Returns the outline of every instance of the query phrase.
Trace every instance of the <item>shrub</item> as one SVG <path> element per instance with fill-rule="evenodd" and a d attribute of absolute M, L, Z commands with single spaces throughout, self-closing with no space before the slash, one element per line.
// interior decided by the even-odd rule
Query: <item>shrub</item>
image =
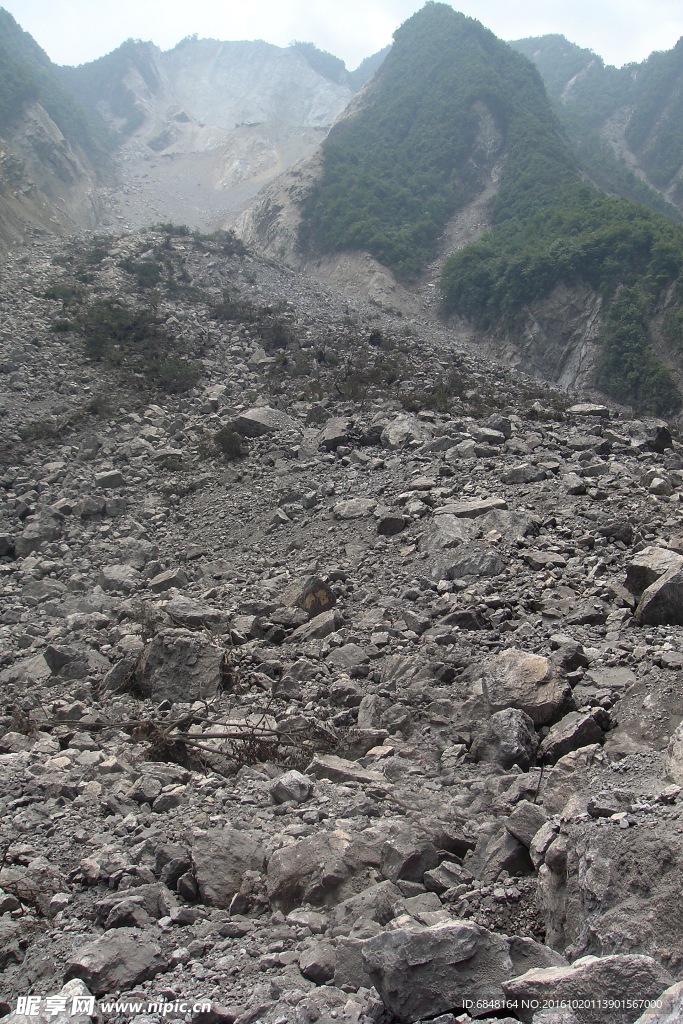
<path fill-rule="evenodd" d="M 216 432 L 213 437 L 214 443 L 219 450 L 225 457 L 227 461 L 234 461 L 244 456 L 243 445 L 243 439 L 238 433 L 229 426 L 226 425 Z"/>

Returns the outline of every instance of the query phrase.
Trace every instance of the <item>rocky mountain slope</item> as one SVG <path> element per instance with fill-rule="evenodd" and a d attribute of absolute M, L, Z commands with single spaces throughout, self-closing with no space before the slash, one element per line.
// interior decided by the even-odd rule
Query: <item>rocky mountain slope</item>
<path fill-rule="evenodd" d="M 0 79 L 2 86 L 0 101 L 0 244 L 11 244 L 34 232 L 69 234 L 77 227 L 93 228 L 103 213 L 97 191 L 108 171 L 108 138 L 104 124 L 88 116 L 62 84 L 48 57 L 28 34 L 23 32 L 8 12 L 0 8 Z"/>
<path fill-rule="evenodd" d="M 78 67 L 57 67 L 5 10 L 0 9 L 0 67 L 5 95 L 0 103 L 4 205 L 0 210 L 0 236 L 8 243 L 36 229 L 65 232 L 84 227 L 133 228 L 170 220 L 204 228 L 254 195 L 264 183 L 318 146 L 336 117 L 384 59 L 386 50 L 367 58 L 354 72 L 347 71 L 342 61 L 302 42 L 283 49 L 261 42 L 222 42 L 191 37 L 165 53 L 150 43 L 130 40 L 104 58 Z"/>
<path fill-rule="evenodd" d="M 81 67 L 61 69 L 63 79 L 80 101 L 101 113 L 110 125 L 124 136 L 117 157 L 118 185 L 108 199 L 115 218 L 132 228 L 169 220 L 203 227 L 254 195 L 264 183 L 319 145 L 335 118 L 345 108 L 355 92 L 347 80 L 332 81 L 310 65 L 311 55 L 297 46 L 282 49 L 263 42 L 228 42 L 191 38 L 164 53 L 152 44 L 131 41 L 106 57 Z"/>
<path fill-rule="evenodd" d="M 234 237 L 148 232 L 107 240 L 45 241 L 9 255 L 3 268 L 0 364 L 2 637 L 0 945 L 3 1008 L 12 1024 L 25 1024 L 15 1000 L 34 993 L 47 1021 L 47 994 L 98 999 L 82 1018 L 254 1022 L 378 1022 L 502 1020 L 661 1024 L 680 1013 L 683 940 L 680 912 L 683 756 L 681 687 L 683 446 L 665 426 L 565 393 L 454 347 L 451 332 L 349 300 L 243 250 Z M 544 1007 L 561 999 L 575 1008 L 550 1017 Z"/>

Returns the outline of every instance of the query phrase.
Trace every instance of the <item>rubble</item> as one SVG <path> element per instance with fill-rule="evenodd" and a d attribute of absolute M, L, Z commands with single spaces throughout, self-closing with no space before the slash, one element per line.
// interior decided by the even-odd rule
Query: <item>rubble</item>
<path fill-rule="evenodd" d="M 213 1009 L 195 1023 L 353 1020 L 354 1024 L 471 1014 L 468 1000 L 534 991 L 556 1001 L 589 991 L 626 1000 L 637 978 L 650 999 L 680 981 L 683 965 L 681 891 L 681 630 L 673 594 L 681 557 L 683 449 L 675 429 L 562 393 L 472 354 L 444 325 L 350 302 L 252 256 L 224 253 L 217 242 L 151 232 L 105 241 L 111 255 L 85 267 L 90 241 L 39 240 L 3 267 L 0 398 L 0 726 L 1 807 L 0 946 L 3 998 L 79 985 L 98 996 L 171 990 L 177 999 L 206 997 Z M 52 330 L 57 319 L 76 315 L 45 294 L 56 279 L 78 281 L 83 304 L 121 296 L 132 309 L 147 305 L 118 262 L 157 247 L 194 282 L 192 303 L 181 288 L 160 290 L 158 315 L 201 375 L 188 388 L 171 393 L 90 358 L 76 330 Z M 227 316 L 216 303 L 227 287 L 238 288 L 254 317 Z M 461 382 L 444 403 L 430 400 L 445 369 L 456 369 Z M 366 339 L 379 329 L 390 374 Z M 642 1010 L 600 1018 L 635 1021 Z M 275 342 L 267 325 L 282 317 Z"/>

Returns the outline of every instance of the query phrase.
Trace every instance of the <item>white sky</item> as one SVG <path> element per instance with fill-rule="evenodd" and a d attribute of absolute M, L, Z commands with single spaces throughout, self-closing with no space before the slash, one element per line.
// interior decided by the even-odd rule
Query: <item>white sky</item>
<path fill-rule="evenodd" d="M 170 49 L 182 38 L 191 34 L 227 40 L 259 38 L 283 47 L 294 39 L 310 41 L 344 59 L 349 69 L 390 42 L 393 30 L 422 5 L 422 0 L 191 0 L 0 0 L 2 4 L 58 64 L 77 64 L 97 58 L 130 37 L 151 40 L 163 49 Z M 683 33 L 683 0 L 457 0 L 452 6 L 479 20 L 505 40 L 554 32 L 562 33 L 571 41 L 590 48 L 614 65 L 642 60 L 654 50 L 670 49 Z"/>

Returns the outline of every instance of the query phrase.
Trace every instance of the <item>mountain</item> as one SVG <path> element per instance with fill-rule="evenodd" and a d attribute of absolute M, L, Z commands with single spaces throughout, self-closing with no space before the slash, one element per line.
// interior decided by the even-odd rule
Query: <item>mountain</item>
<path fill-rule="evenodd" d="M 575 145 L 580 165 L 600 188 L 646 204 L 671 216 L 683 208 L 683 112 L 680 104 L 683 87 L 683 38 L 670 51 L 654 53 L 642 64 L 629 64 L 619 69 L 607 65 L 593 52 L 570 43 L 560 34 L 516 41 L 510 44 L 536 63 L 556 112 Z"/>
<path fill-rule="evenodd" d="M 340 113 L 384 59 L 385 50 L 368 58 L 351 73 L 339 59 L 303 41 L 282 49 L 262 42 L 227 42 L 189 37 L 165 53 L 151 43 L 129 39 L 107 56 L 78 67 L 57 67 L 5 9 L 0 8 L 0 134 L 3 152 L 0 173 L 0 242 L 17 241 L 35 229 L 67 233 L 79 228 L 142 227 L 161 220 L 206 227 L 255 195 L 265 183 L 316 148 Z"/>
<path fill-rule="evenodd" d="M 317 154 L 268 190 L 234 223 L 245 239 L 274 255 L 284 254 L 326 279 L 362 289 L 370 278 L 381 281 L 382 300 L 400 308 L 436 312 L 426 290 L 438 284 L 446 314 L 486 352 L 568 385 L 596 386 L 618 400 L 660 413 L 680 408 L 683 391 L 683 311 L 676 284 L 683 267 L 683 226 L 646 205 L 608 195 L 588 181 L 578 153 L 549 99 L 539 71 L 529 59 L 476 22 L 444 4 L 429 3 L 396 31 L 394 46 L 382 66 L 334 126 Z M 559 86 L 587 57 L 570 49 L 553 88 Z M 413 295 L 402 305 L 390 295 Z"/>
<path fill-rule="evenodd" d="M 120 186 L 110 199 L 112 217 L 132 227 L 169 220 L 203 227 L 254 196 L 265 183 L 316 148 L 353 96 L 358 83 L 372 72 L 372 62 L 350 75 L 342 61 L 308 43 L 297 42 L 285 49 L 262 42 L 225 42 L 189 36 L 168 52 L 146 42 L 129 40 L 102 59 L 74 68 L 60 68 L 60 78 L 76 99 L 94 113 L 100 113 L 118 139 L 117 172 Z"/>
<path fill-rule="evenodd" d="M 20 241 L 31 230 L 68 232 L 77 227 L 93 227 L 100 213 L 94 190 L 107 172 L 113 141 L 106 125 L 96 112 L 87 112 L 61 81 L 58 70 L 29 34 L 24 32 L 8 12 L 0 7 L 0 198 L 0 242 Z"/>
<path fill-rule="evenodd" d="M 494 166 L 510 148 L 531 151 L 539 165 L 548 161 L 568 174 L 573 163 L 534 66 L 475 21 L 442 4 L 428 4 L 396 32 L 394 46 L 375 79 L 372 97 L 355 116 L 342 119 L 331 131 L 325 143 L 322 175 L 307 199 L 303 211 L 302 242 L 323 252 L 362 247 L 402 277 L 417 273 L 436 252 L 436 243 L 450 217 L 483 190 Z"/>

